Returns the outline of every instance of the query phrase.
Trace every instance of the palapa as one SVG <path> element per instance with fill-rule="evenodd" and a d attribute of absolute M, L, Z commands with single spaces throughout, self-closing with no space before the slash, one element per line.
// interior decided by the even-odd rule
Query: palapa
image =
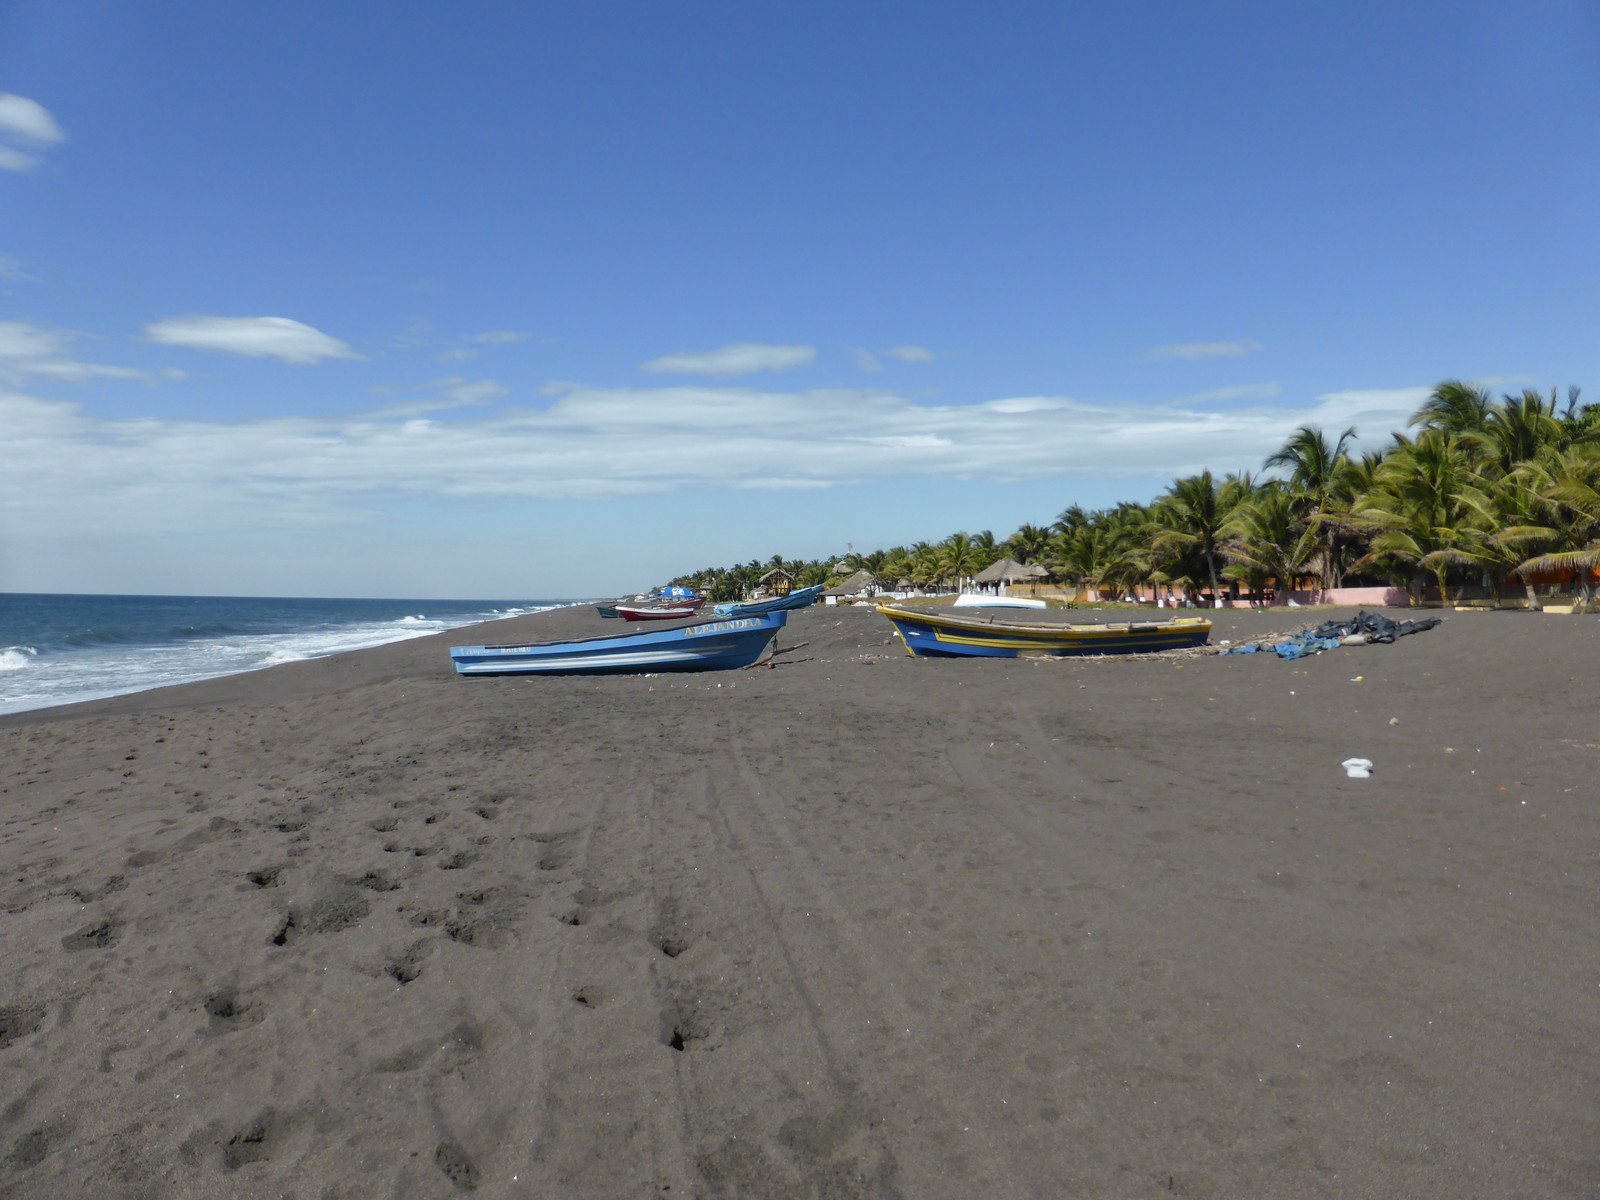
<path fill-rule="evenodd" d="M 978 574 L 973 581 L 979 584 L 994 583 L 1005 583 L 1049 577 L 1049 571 L 1037 564 L 1022 564 L 1008 557 L 999 560 Z"/>

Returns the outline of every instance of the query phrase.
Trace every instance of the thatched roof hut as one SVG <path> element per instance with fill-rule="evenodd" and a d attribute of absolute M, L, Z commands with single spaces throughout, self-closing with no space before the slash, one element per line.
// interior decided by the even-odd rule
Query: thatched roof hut
<path fill-rule="evenodd" d="M 776 568 L 762 575 L 757 582 L 756 589 L 758 594 L 765 593 L 778 596 L 786 596 L 793 588 L 794 579 L 792 575 L 781 568 Z"/>
<path fill-rule="evenodd" d="M 838 585 L 823 592 L 823 597 L 845 598 L 866 595 L 876 586 L 874 576 L 868 571 L 858 570 Z"/>
<path fill-rule="evenodd" d="M 979 584 L 996 584 L 1018 582 L 1049 577 L 1048 570 L 1037 564 L 1022 564 L 1008 557 L 999 560 L 975 576 L 974 581 Z"/>

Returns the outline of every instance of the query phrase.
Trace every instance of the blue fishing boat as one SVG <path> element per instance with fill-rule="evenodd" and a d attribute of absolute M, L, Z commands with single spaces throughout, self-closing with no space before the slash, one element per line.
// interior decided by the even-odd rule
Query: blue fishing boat
<path fill-rule="evenodd" d="M 612 674 L 734 669 L 757 661 L 788 619 L 784 611 L 763 616 L 714 621 L 629 635 L 597 637 L 563 642 L 451 647 L 450 653 L 457 673 L 467 675 L 517 674 Z"/>
<path fill-rule="evenodd" d="M 773 612 L 797 610 L 812 605 L 821 595 L 825 585 L 820 584 L 795 590 L 785 595 L 760 601 L 742 602 L 728 602 L 715 605 L 713 611 L 717 616 L 728 617 L 758 616 Z"/>
<path fill-rule="evenodd" d="M 927 657 L 1053 657 L 1147 653 L 1205 645 L 1211 630 L 1211 622 L 1201 617 L 1165 621 L 1104 624 L 1072 624 L 1035 618 L 1022 621 L 1010 615 L 988 615 L 970 610 L 908 608 L 882 603 L 875 610 L 893 622 L 909 654 Z"/>

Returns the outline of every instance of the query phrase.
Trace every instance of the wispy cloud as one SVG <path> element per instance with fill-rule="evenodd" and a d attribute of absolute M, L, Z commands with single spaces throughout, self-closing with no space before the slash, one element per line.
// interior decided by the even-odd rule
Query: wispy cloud
<path fill-rule="evenodd" d="M 361 520 L 386 497 L 587 499 L 772 488 L 806 490 L 893 479 L 1167 478 L 1200 470 L 1254 468 L 1303 422 L 1334 429 L 1358 424 L 1368 444 L 1382 444 L 1427 395 L 1427 388 L 1330 393 L 1306 408 L 1275 405 L 1209 410 L 1184 402 L 1140 405 L 1057 396 L 1009 397 L 974 406 L 922 405 L 890 392 L 869 389 L 780 392 L 738 387 L 568 388 L 545 409 L 484 407 L 506 394 L 496 380 L 435 379 L 427 401 L 342 418 L 292 417 L 235 422 L 162 419 L 103 420 L 65 403 L 0 390 L 0 444 L 7 446 L 7 470 L 0 474 L 0 505 L 41 530 L 67 534 L 84 523 L 145 531 Z M 425 413 L 454 405 L 464 410 L 448 418 L 424 419 Z"/>
<path fill-rule="evenodd" d="M 202 315 L 166 318 L 145 327 L 147 340 L 161 344 L 222 352 L 247 357 L 276 357 L 293 364 L 308 365 L 330 358 L 359 359 L 363 357 L 345 343 L 301 322 L 281 317 L 226 317 Z"/>
<path fill-rule="evenodd" d="M 428 381 L 418 389 L 428 393 L 423 396 L 386 405 L 362 414 L 365 419 L 372 420 L 419 417 L 430 413 L 489 404 L 510 394 L 510 389 L 494 379 L 468 380 L 459 376 L 450 376 Z"/>
<path fill-rule="evenodd" d="M 701 352 L 680 352 L 655 359 L 642 365 L 641 370 L 659 373 L 706 375 L 716 377 L 733 377 L 763 371 L 780 371 L 806 366 L 815 361 L 817 351 L 808 345 L 771 345 L 745 342 L 731 344 L 717 350 Z"/>
<path fill-rule="evenodd" d="M 483 352 L 483 348 L 519 343 L 526 340 L 530 335 L 526 332 L 502 330 L 496 330 L 475 334 L 466 339 L 471 344 L 446 350 L 436 356 L 439 362 L 462 362 L 474 360 Z"/>
<path fill-rule="evenodd" d="M 1195 360 L 1222 358 L 1244 358 L 1259 352 L 1263 349 L 1262 345 L 1252 340 L 1243 339 L 1219 342 L 1170 344 L 1151 348 L 1138 357 L 1144 361 L 1154 361 L 1174 359 Z"/>
<path fill-rule="evenodd" d="M 0 254 L 0 281 L 7 282 L 39 282 L 36 278 L 25 271 L 18 261 L 4 254 Z"/>
<path fill-rule="evenodd" d="M 58 144 L 65 140 L 65 134 L 49 111 L 32 99 L 9 93 L 0 93 L 0 168 L 19 172 L 31 170 L 39 164 L 38 149 Z M 16 143 L 20 143 L 28 149 L 19 149 Z"/>
<path fill-rule="evenodd" d="M 135 368 L 81 362 L 73 355 L 75 335 L 62 331 L 44 329 L 26 322 L 0 321 L 0 378 L 17 384 L 30 375 L 72 382 L 82 382 L 97 378 L 149 381 L 156 378 L 149 373 Z"/>
<path fill-rule="evenodd" d="M 869 372 L 882 370 L 883 365 L 880 359 L 884 357 L 894 359 L 905 364 L 926 364 L 934 362 L 935 358 L 932 352 L 922 347 L 910 345 L 901 345 L 882 349 L 850 348 L 859 369 Z"/>
<path fill-rule="evenodd" d="M 906 364 L 927 364 L 935 361 L 933 353 L 922 347 L 911 345 L 899 345 L 880 351 L 884 356 L 896 359 Z"/>

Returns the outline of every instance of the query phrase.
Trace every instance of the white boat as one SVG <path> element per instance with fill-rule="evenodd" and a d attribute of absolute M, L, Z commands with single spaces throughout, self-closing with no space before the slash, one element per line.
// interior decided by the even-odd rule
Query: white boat
<path fill-rule="evenodd" d="M 1047 601 L 1030 598 L 968 593 L 964 593 L 955 598 L 954 607 L 989 607 L 1035 609 L 1047 609 Z"/>

